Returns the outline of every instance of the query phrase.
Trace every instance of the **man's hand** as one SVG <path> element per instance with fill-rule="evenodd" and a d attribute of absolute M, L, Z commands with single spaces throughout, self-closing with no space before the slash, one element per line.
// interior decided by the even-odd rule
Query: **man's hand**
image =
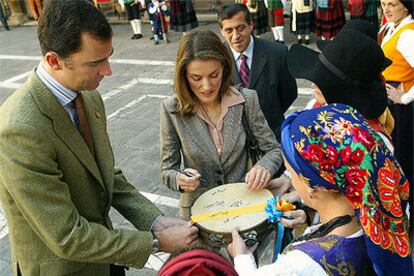
<path fill-rule="evenodd" d="M 265 188 L 270 180 L 271 176 L 269 171 L 263 167 L 259 166 L 255 166 L 246 174 L 245 181 L 248 187 L 249 191 L 256 191 Z"/>
<path fill-rule="evenodd" d="M 164 229 L 160 231 L 154 231 L 154 233 L 158 239 L 160 244 L 159 249 L 161 251 L 170 253 L 172 252 L 188 246 L 196 243 L 198 238 L 198 227 L 192 226 L 190 222 L 185 223 L 187 224 L 177 224 Z"/>
<path fill-rule="evenodd" d="M 289 228 L 293 228 L 300 225 L 304 224 L 306 221 L 306 214 L 304 210 L 300 209 L 299 210 L 295 210 L 286 212 L 284 212 L 284 216 L 287 217 L 291 217 L 291 219 L 281 218 L 281 222 L 284 226 Z"/>
<path fill-rule="evenodd" d="M 244 242 L 244 241 L 239 234 L 237 228 L 232 229 L 232 241 L 227 247 L 229 253 L 233 258 L 239 255 L 246 254 L 250 254 L 256 250 L 258 243 L 250 247 L 247 247 Z"/>
<path fill-rule="evenodd" d="M 199 180 L 201 176 L 199 172 L 196 170 L 191 168 L 187 168 L 183 170 L 193 176 L 188 176 L 184 174 L 180 173 L 178 175 L 178 184 L 181 189 L 187 192 L 188 191 L 195 191 L 198 187 L 200 184 L 200 180 Z"/>

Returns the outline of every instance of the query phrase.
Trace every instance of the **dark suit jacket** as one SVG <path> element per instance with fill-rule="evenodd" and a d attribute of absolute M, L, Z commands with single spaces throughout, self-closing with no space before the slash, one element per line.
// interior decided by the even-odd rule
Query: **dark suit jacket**
<path fill-rule="evenodd" d="M 297 87 L 295 79 L 290 75 L 287 64 L 287 58 L 288 48 L 282 44 L 255 38 L 254 39 L 254 46 L 249 85 L 248 88 L 257 91 L 259 101 L 261 108 L 270 127 L 276 136 L 277 140 L 280 141 L 280 128 L 284 118 L 284 114 L 297 97 Z M 233 80 L 236 85 L 242 82 L 239 75 L 235 61 L 233 60 L 234 67 L 233 74 Z"/>
<path fill-rule="evenodd" d="M 128 183 L 121 172 L 114 169 L 114 159 L 106 127 L 106 117 L 103 103 L 98 91 L 84 92 L 85 112 L 91 127 L 97 162 L 93 157 L 82 137 L 57 99 L 33 72 L 26 83 L 9 97 L 0 109 L 0 196 L 8 223 L 14 274 L 18 275 L 18 267 L 22 275 L 109 275 L 109 264 L 114 263 L 138 267 L 143 267 L 149 256 L 152 246 L 152 237 L 149 230 L 156 217 L 160 215 L 159 210 Z M 114 229 L 108 215 L 112 205 L 138 229 Z"/>

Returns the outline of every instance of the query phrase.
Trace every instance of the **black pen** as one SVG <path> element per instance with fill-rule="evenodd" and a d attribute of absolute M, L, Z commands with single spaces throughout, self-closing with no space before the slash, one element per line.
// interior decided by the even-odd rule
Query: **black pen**
<path fill-rule="evenodd" d="M 283 214 L 282 218 L 284 218 L 290 220 L 294 219 L 294 217 L 292 216 L 284 216 Z"/>
<path fill-rule="evenodd" d="M 178 169 L 174 168 L 175 171 L 182 174 L 186 175 L 188 177 L 194 177 L 194 175 L 188 172 Z M 208 181 L 200 177 L 199 179 L 202 183 L 203 182 L 207 183 Z"/>

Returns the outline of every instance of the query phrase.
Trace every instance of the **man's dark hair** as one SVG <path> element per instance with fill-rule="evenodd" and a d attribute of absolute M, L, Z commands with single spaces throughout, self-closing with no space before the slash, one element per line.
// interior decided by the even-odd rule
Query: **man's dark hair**
<path fill-rule="evenodd" d="M 109 41 L 112 37 L 112 30 L 104 15 L 92 4 L 86 0 L 49 0 L 43 10 L 39 19 L 37 31 L 41 49 L 43 55 L 50 51 L 56 52 L 62 58 L 66 58 L 80 50 L 81 46 L 81 33 L 85 32 L 102 41 Z"/>
<path fill-rule="evenodd" d="M 223 20 L 230 19 L 240 12 L 244 12 L 244 17 L 246 21 L 250 26 L 251 22 L 251 16 L 249 11 L 247 7 L 244 5 L 240 3 L 232 3 L 230 4 L 224 5 L 218 12 L 218 22 L 221 28 L 222 26 L 222 22 Z"/>

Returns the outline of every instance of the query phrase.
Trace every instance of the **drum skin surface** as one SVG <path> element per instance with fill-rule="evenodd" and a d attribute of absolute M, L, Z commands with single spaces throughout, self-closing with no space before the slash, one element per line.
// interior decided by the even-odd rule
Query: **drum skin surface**
<path fill-rule="evenodd" d="M 194 203 L 191 209 L 191 214 L 196 215 L 212 213 L 242 207 L 261 204 L 265 204 L 269 198 L 273 198 L 272 193 L 268 190 L 264 189 L 256 192 L 250 192 L 245 183 L 233 183 L 216 187 L 202 194 Z M 266 212 L 262 212 L 206 221 L 201 221 L 195 224 L 199 228 L 201 238 L 210 245 L 215 246 L 224 246 L 231 241 L 231 232 L 233 228 L 238 227 L 241 235 L 246 237 L 252 233 L 256 235 L 257 240 L 260 240 L 267 236 L 273 229 L 273 225 L 268 222 Z"/>

